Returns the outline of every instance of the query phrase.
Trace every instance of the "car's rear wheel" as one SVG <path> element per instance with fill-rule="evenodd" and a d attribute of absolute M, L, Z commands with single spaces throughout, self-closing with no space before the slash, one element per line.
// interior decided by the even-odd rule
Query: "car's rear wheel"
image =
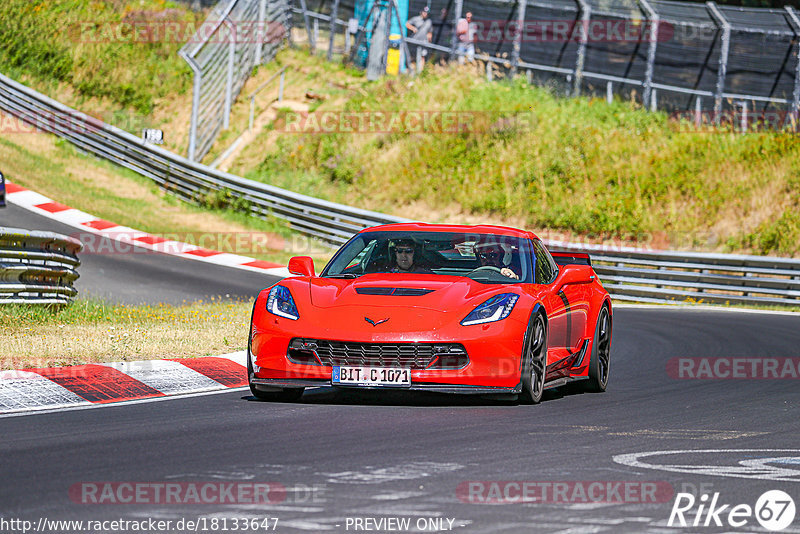
<path fill-rule="evenodd" d="M 610 366 L 610 346 L 612 330 L 612 321 L 607 305 L 603 304 L 598 317 L 593 341 L 588 373 L 588 380 L 582 381 L 583 390 L 589 392 L 604 392 L 607 386 Z"/>
<path fill-rule="evenodd" d="M 542 314 L 537 313 L 531 322 L 524 341 L 522 372 L 521 382 L 523 391 L 519 394 L 519 401 L 526 404 L 536 404 L 541 401 L 544 387 L 546 368 L 547 343 L 546 326 Z"/>

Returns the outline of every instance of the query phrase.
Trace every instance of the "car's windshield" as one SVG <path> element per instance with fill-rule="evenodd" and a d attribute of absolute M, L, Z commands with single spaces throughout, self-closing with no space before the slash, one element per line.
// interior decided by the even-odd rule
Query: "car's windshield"
<path fill-rule="evenodd" d="M 322 276 L 342 278 L 351 278 L 372 273 L 406 273 L 468 277 L 481 283 L 531 283 L 533 279 L 531 264 L 531 248 L 529 240 L 505 235 L 451 232 L 375 231 L 358 234 L 340 249 L 323 271 Z"/>

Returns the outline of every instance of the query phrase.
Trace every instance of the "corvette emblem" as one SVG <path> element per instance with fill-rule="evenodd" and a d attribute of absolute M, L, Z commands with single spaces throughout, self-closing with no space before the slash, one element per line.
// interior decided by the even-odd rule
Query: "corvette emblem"
<path fill-rule="evenodd" d="M 373 320 L 367 317 L 364 317 L 365 321 L 366 321 L 374 326 L 376 326 L 385 322 L 389 320 L 389 318 L 382 319 L 377 321 L 373 321 Z"/>

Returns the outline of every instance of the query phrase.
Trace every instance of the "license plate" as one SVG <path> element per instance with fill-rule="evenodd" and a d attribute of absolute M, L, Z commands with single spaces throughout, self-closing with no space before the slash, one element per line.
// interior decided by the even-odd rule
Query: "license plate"
<path fill-rule="evenodd" d="M 333 385 L 370 386 L 382 386 L 397 387 L 410 386 L 411 382 L 410 377 L 410 370 L 403 368 L 387 368 L 365 367 L 343 366 L 334 366 L 332 369 L 332 376 L 331 381 Z"/>

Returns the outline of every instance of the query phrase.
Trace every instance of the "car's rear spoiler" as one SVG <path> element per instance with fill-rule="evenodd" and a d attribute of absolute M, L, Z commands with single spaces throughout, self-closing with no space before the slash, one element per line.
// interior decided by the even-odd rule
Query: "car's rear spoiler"
<path fill-rule="evenodd" d="M 591 266 L 591 260 L 588 253 L 570 252 L 555 252 L 551 251 L 551 254 L 558 265 L 578 264 Z"/>

